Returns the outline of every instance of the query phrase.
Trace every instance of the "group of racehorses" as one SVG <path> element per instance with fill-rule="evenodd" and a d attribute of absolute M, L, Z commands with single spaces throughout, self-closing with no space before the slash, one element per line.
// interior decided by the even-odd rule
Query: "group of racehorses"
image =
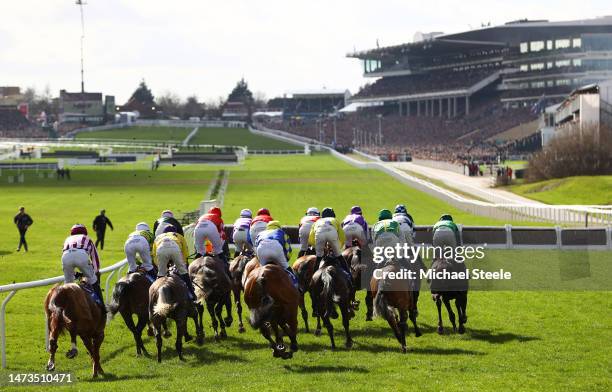
<path fill-rule="evenodd" d="M 188 288 L 178 275 L 172 272 L 151 282 L 143 270 L 128 274 L 117 281 L 107 308 L 109 320 L 119 312 L 135 340 L 137 355 L 148 354 L 142 339 L 142 332 L 147 326 L 149 336 L 155 336 L 158 362 L 162 360 L 162 337 L 172 336 L 167 327 L 167 318 L 174 319 L 176 326 L 176 352 L 183 361 L 183 343 L 193 340 L 187 329 L 188 320 L 193 319 L 196 332 L 196 344 L 204 344 L 203 312 L 205 306 L 210 316 L 215 340 L 227 337 L 226 328 L 232 325 L 232 293 L 237 309 L 239 333 L 245 332 L 242 316 L 241 295 L 250 311 L 249 322 L 268 341 L 274 357 L 288 359 L 298 350 L 298 309 L 300 309 L 306 333 L 310 331 L 304 297 L 308 292 L 312 303 L 312 316 L 317 318 L 316 336 L 321 335 L 321 322 L 327 330 L 331 341 L 331 349 L 336 347 L 332 320 L 341 317 L 345 335 L 345 347 L 350 348 L 353 344 L 349 326 L 360 303 L 355 300 L 355 292 L 361 288 L 366 289 L 366 321 L 377 315 L 386 319 L 401 347 L 402 352 L 406 352 L 407 319 L 411 320 L 416 337 L 422 336 L 416 322 L 420 280 L 377 278 L 373 272 L 378 268 L 385 272 L 398 272 L 403 268 L 425 268 L 422 262 L 405 265 L 396 259 L 376 265 L 355 242 L 342 253 L 350 272 L 350 279 L 341 269 L 334 257 L 325 257 L 319 264 L 315 255 L 307 254 L 298 258 L 292 267 L 298 280 L 297 288 L 285 269 L 273 263 L 261 266 L 256 256 L 242 252 L 230 263 L 229 272 L 224 261 L 217 257 L 205 255 L 189 263 L 189 275 L 194 285 L 196 296 L 195 303 L 190 297 Z M 70 333 L 71 349 L 65 354 L 69 359 L 77 356 L 76 337 L 80 336 L 93 362 L 93 377 L 104 373 L 100 364 L 100 346 L 104 338 L 105 312 L 76 283 L 53 286 L 45 300 L 45 310 L 48 318 L 50 355 L 47 365 L 47 370 L 54 370 L 58 336 L 64 329 Z M 445 303 L 454 332 L 458 330 L 450 302 L 453 298 L 458 312 L 459 334 L 465 331 L 467 296 L 467 280 L 452 291 L 436 288 L 431 281 L 432 298 L 436 303 L 438 311 L 438 333 L 444 334 L 440 304 Z M 434 260 L 431 268 L 435 270 L 451 270 L 464 269 L 465 265 L 446 260 Z M 289 347 L 284 345 L 283 336 L 290 339 Z M 226 308 L 226 318 L 222 317 L 222 309 Z"/>

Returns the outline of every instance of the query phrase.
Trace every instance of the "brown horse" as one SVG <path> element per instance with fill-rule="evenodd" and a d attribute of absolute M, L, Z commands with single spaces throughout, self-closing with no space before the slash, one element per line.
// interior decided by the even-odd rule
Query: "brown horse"
<path fill-rule="evenodd" d="M 231 288 L 234 296 L 234 300 L 236 305 L 239 322 L 239 333 L 243 333 L 247 330 L 245 330 L 242 318 L 242 314 L 241 293 L 243 289 L 242 281 L 246 264 L 252 259 L 247 254 L 241 253 L 234 259 L 230 265 L 230 272 Z"/>
<path fill-rule="evenodd" d="M 148 305 L 149 301 L 149 290 L 151 283 L 142 272 L 136 272 L 127 275 L 118 280 L 114 288 L 110 304 L 107 306 L 108 314 L 107 314 L 109 322 L 116 313 L 120 313 L 126 325 L 133 335 L 136 344 L 137 354 L 139 356 L 143 354 L 148 355 L 142 340 L 142 332 L 148 324 L 148 332 L 149 336 L 153 336 L 153 331 L 149 321 Z M 172 336 L 164 321 L 163 326 L 164 332 L 164 337 Z M 134 325 L 133 315 L 136 315 L 138 322 Z"/>
<path fill-rule="evenodd" d="M 249 277 L 250 273 L 261 266 L 257 257 L 255 256 L 250 260 L 246 263 L 242 277 L 242 283 L 243 291 L 246 286 L 246 282 L 248 277 Z"/>
<path fill-rule="evenodd" d="M 351 292 L 348 280 L 340 270 L 339 272 L 340 267 L 324 258 L 324 263 L 313 275 L 310 287 L 310 292 L 314 307 L 317 315 L 321 317 L 330 337 L 332 350 L 336 348 L 333 331 L 333 326 L 330 320 L 339 317 L 335 308 L 336 304 L 340 308 L 346 339 L 345 346 L 348 348 L 352 347 L 353 343 L 349 328 L 349 321 L 354 315 L 351 300 Z"/>
<path fill-rule="evenodd" d="M 105 318 L 102 310 L 80 286 L 74 283 L 71 283 L 52 287 L 44 300 L 44 306 L 48 324 L 49 336 L 49 347 L 50 357 L 47 364 L 47 370 L 51 371 L 55 370 L 55 356 L 58 346 L 58 337 L 65 329 L 70 333 L 72 348 L 66 355 L 70 358 L 74 358 L 77 354 L 76 343 L 76 337 L 80 336 L 93 362 L 93 378 L 104 373 L 100 363 L 100 347 L 104 339 Z"/>
<path fill-rule="evenodd" d="M 215 335 L 215 340 L 228 337 L 225 328 L 227 327 L 222 315 L 223 306 L 230 300 L 230 313 L 231 311 L 231 282 L 229 277 L 225 271 L 225 266 L 223 261 L 215 257 L 207 256 L 203 256 L 193 261 L 189 266 L 189 274 L 194 286 L 198 304 L 197 307 L 199 324 L 203 330 L 203 323 L 204 301 L 210 316 Z M 218 328 L 220 324 L 221 332 L 219 335 Z"/>
<path fill-rule="evenodd" d="M 416 309 L 416 304 L 409 279 L 405 278 L 389 277 L 385 274 L 401 272 L 401 268 L 398 262 L 391 262 L 375 272 L 372 277 L 370 284 L 370 289 L 374 296 L 374 315 L 382 317 L 386 319 L 393 331 L 398 341 L 401 345 L 402 352 L 407 353 L 406 344 L 407 320 L 409 317 L 413 324 L 416 337 L 422 336 L 421 332 L 416 323 L 417 314 Z M 399 314 L 399 318 L 396 314 L 395 309 Z"/>
<path fill-rule="evenodd" d="M 203 343 L 204 335 L 202 328 L 197 319 L 197 312 L 193 303 L 189 298 L 189 292 L 187 286 L 178 275 L 173 273 L 168 276 L 158 278 L 149 288 L 149 317 L 151 321 L 156 339 L 157 351 L 157 360 L 161 363 L 162 333 L 162 325 L 168 317 L 175 320 L 176 324 L 177 333 L 175 346 L 180 360 L 184 360 L 182 353 L 182 340 L 184 336 L 186 341 L 191 340 L 187 332 L 187 318 L 191 317 L 194 321 L 196 325 L 197 339 L 198 344 Z"/>
<path fill-rule="evenodd" d="M 249 320 L 252 327 L 259 330 L 269 343 L 273 351 L 273 357 L 288 359 L 292 357 L 294 352 L 298 352 L 297 333 L 297 312 L 299 300 L 299 292 L 294 286 L 286 271 L 281 267 L 275 264 L 268 264 L 251 271 L 246 280 L 244 298 L 245 302 L 251 311 Z M 289 337 L 291 342 L 290 347 L 291 351 L 287 351 L 283 341 L 283 331 Z M 271 332 L 275 332 L 276 342 L 271 337 Z"/>
<path fill-rule="evenodd" d="M 467 297 L 469 285 L 468 279 L 431 279 L 430 284 L 432 298 L 436 304 L 438 313 L 438 326 L 437 330 L 438 334 L 444 334 L 444 330 L 441 313 L 441 304 L 443 302 L 447 310 L 453 328 L 453 332 L 457 331 L 455 315 L 451 307 L 450 301 L 455 299 L 455 305 L 457 309 L 459 325 L 458 332 L 462 335 L 465 331 L 464 325 L 467 321 L 467 316 L 466 312 L 467 306 Z M 446 271 L 460 273 L 466 273 L 466 268 L 465 263 L 442 259 L 435 259 L 431 268 L 434 273 Z"/>
<path fill-rule="evenodd" d="M 308 316 L 308 312 L 305 305 L 304 299 L 305 293 L 310 286 L 313 274 L 314 274 L 318 267 L 315 255 L 307 255 L 299 257 L 293 264 L 292 268 L 297 276 L 300 294 L 300 299 L 299 306 L 301 310 L 301 314 L 305 324 L 305 331 L 309 333 Z M 321 320 L 319 316 L 314 314 L 316 313 L 314 307 L 313 310 L 313 317 L 317 317 L 317 326 L 315 331 L 315 335 L 319 336 L 321 332 Z"/>

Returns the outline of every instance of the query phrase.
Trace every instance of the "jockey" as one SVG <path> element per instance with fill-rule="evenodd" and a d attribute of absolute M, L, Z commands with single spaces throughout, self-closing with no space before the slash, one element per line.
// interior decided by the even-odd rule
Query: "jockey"
<path fill-rule="evenodd" d="M 402 233 L 406 242 L 410 245 L 414 243 L 415 236 L 416 234 L 414 228 L 414 221 L 411 215 L 407 212 L 406 207 L 402 204 L 398 204 L 395 208 L 394 213 L 392 219 L 400 224 L 400 230 Z"/>
<path fill-rule="evenodd" d="M 70 236 L 66 238 L 63 247 L 63 251 L 61 260 L 65 279 L 65 283 L 72 283 L 75 279 L 75 268 L 78 268 L 91 286 L 103 307 L 104 302 L 99 281 L 99 273 L 100 261 L 98 253 L 94 243 L 88 236 L 87 228 L 81 224 L 75 224 L 70 231 Z"/>
<path fill-rule="evenodd" d="M 321 218 L 316 221 L 312 226 L 309 236 L 309 244 L 315 248 L 317 259 L 317 263 L 320 263 L 324 255 L 326 245 L 330 245 L 331 256 L 335 258 L 338 264 L 349 274 L 349 271 L 347 264 L 343 257 L 340 244 L 345 242 L 345 237 L 344 232 L 341 228 L 335 216 L 334 209 L 327 207 L 321 211 Z M 351 280 L 349 275 L 349 281 Z"/>
<path fill-rule="evenodd" d="M 352 246 L 354 240 L 357 240 L 361 248 L 365 247 L 368 241 L 368 226 L 362 214 L 362 209 L 358 206 L 353 206 L 350 211 L 350 214 L 346 216 L 342 223 L 342 228 L 345 234 L 346 239 L 345 242 L 345 247 L 348 248 Z"/>
<path fill-rule="evenodd" d="M 266 226 L 266 230 L 260 232 L 256 239 L 255 245 L 257 256 L 261 265 L 263 266 L 271 262 L 275 263 L 285 269 L 290 275 L 294 284 L 297 284 L 297 279 L 293 271 L 289 266 L 288 262 L 290 258 L 292 249 L 290 243 L 289 236 L 283 231 L 279 222 L 272 220 Z"/>
<path fill-rule="evenodd" d="M 256 241 L 258 234 L 266 229 L 267 223 L 273 220 L 268 209 L 262 208 L 258 210 L 256 217 L 252 220 L 249 231 L 248 240 L 250 244 L 254 245 Z"/>
<path fill-rule="evenodd" d="M 300 250 L 298 254 L 298 258 L 304 256 L 308 248 L 308 240 L 311 228 L 314 223 L 320 218 L 320 214 L 319 210 L 315 207 L 311 207 L 307 209 L 304 217 L 301 218 L 299 225 L 299 232 Z"/>
<path fill-rule="evenodd" d="M 183 229 L 180 223 L 176 219 L 172 211 L 168 210 L 164 210 L 161 215 L 161 216 L 154 224 L 153 228 L 153 232 L 156 237 L 163 233 L 165 228 L 169 225 L 174 226 L 178 234 L 184 235 Z"/>
<path fill-rule="evenodd" d="M 233 241 L 235 245 L 235 253 L 234 257 L 237 257 L 240 253 L 245 252 L 252 254 L 253 250 L 253 246 L 249 243 L 248 238 L 248 234 L 250 227 L 252 219 L 252 213 L 250 209 L 243 209 L 240 213 L 240 217 L 234 222 L 233 227 L 233 231 L 232 235 Z"/>
<path fill-rule="evenodd" d="M 140 222 L 135 226 L 135 231 L 130 234 L 125 242 L 124 249 L 129 266 L 128 274 L 136 272 L 137 267 L 136 260 L 136 255 L 138 254 L 142 261 L 141 267 L 150 275 L 154 278 L 155 274 L 151 259 L 151 249 L 154 240 L 154 236 L 151 232 L 148 224 L 144 222 Z"/>
<path fill-rule="evenodd" d="M 177 273 L 187 286 L 192 300 L 196 299 L 193 285 L 188 274 L 187 265 L 187 258 L 189 253 L 186 241 L 183 235 L 179 234 L 174 226 L 170 225 L 164 229 L 164 233 L 155 238 L 152 250 L 152 255 L 158 266 L 158 278 L 168 275 L 168 265 L 171 261 L 175 266 Z"/>
<path fill-rule="evenodd" d="M 438 222 L 432 227 L 433 233 L 433 238 L 432 243 L 434 247 L 450 247 L 455 248 L 461 244 L 459 230 L 457 226 L 453 221 L 452 215 L 446 214 L 441 216 Z"/>
<path fill-rule="evenodd" d="M 208 240 L 212 245 L 212 254 L 219 257 L 227 263 L 227 255 L 225 251 L 226 245 L 226 237 L 224 229 L 224 223 L 222 219 L 222 213 L 219 207 L 211 207 L 208 212 L 200 217 L 194 230 L 194 244 L 196 251 L 196 258 L 200 257 L 206 253 L 205 246 L 205 241 Z"/>
<path fill-rule="evenodd" d="M 398 244 L 403 244 L 403 235 L 400 229 L 400 224 L 393 219 L 391 211 L 387 209 L 383 209 L 379 212 L 378 221 L 373 227 L 373 241 L 375 247 L 394 247 Z"/>

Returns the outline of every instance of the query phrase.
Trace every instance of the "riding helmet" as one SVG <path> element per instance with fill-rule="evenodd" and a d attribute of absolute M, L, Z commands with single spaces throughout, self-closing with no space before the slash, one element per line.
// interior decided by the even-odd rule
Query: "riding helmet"
<path fill-rule="evenodd" d="M 218 207 L 211 207 L 208 211 L 209 214 L 213 214 L 219 216 L 217 217 L 222 217 L 222 213 L 220 208 Z"/>
<path fill-rule="evenodd" d="M 320 214 L 319 210 L 315 207 L 311 207 L 307 209 L 306 214 L 306 215 L 313 216 L 320 216 Z"/>
<path fill-rule="evenodd" d="M 268 222 L 266 226 L 266 230 L 273 230 L 280 229 L 282 228 L 280 222 L 276 220 L 271 220 L 273 221 Z"/>
<path fill-rule="evenodd" d="M 150 229 L 149 225 L 145 222 L 141 222 L 137 224 L 135 229 L 141 231 L 150 231 Z"/>
<path fill-rule="evenodd" d="M 258 210 L 257 214 L 258 216 L 263 215 L 271 216 L 270 215 L 270 213 L 268 209 L 266 208 L 262 208 Z"/>
<path fill-rule="evenodd" d="M 86 228 L 84 225 L 80 224 L 77 223 L 71 227 L 70 234 L 73 235 L 87 235 L 88 233 Z"/>
<path fill-rule="evenodd" d="M 247 218 L 252 218 L 252 211 L 249 209 L 242 209 L 240 213 L 240 217 Z"/>
<path fill-rule="evenodd" d="M 173 218 L 174 216 L 173 212 L 170 210 L 164 210 L 161 215 L 161 217 L 166 218 Z"/>
<path fill-rule="evenodd" d="M 352 214 L 362 215 L 362 210 L 360 206 L 353 206 L 350 211 L 351 215 Z"/>
<path fill-rule="evenodd" d="M 407 214 L 407 210 L 405 206 L 406 205 L 401 204 L 397 204 L 399 205 L 396 205 L 394 212 L 400 214 Z"/>
<path fill-rule="evenodd" d="M 334 217 L 335 218 L 336 216 L 334 211 L 331 207 L 327 207 L 322 210 L 321 215 L 322 218 Z"/>
<path fill-rule="evenodd" d="M 442 221 L 449 221 L 453 222 L 453 219 L 451 215 L 449 214 L 445 214 L 441 216 L 439 220 Z"/>
<path fill-rule="evenodd" d="M 381 209 L 378 216 L 379 221 L 383 220 L 387 220 L 392 219 L 392 214 L 390 210 L 386 209 Z"/>

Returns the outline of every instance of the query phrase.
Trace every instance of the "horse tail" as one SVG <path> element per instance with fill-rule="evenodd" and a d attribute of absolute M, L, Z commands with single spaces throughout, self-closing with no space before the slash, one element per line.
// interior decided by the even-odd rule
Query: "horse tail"
<path fill-rule="evenodd" d="M 261 275 L 256 279 L 255 286 L 256 294 L 260 299 L 260 304 L 257 308 L 250 309 L 250 316 L 249 321 L 252 327 L 256 329 L 260 328 L 263 322 L 269 319 L 271 314 L 272 308 L 274 304 L 274 300 L 271 296 L 266 293 L 265 286 L 265 279 L 263 275 Z"/>
<path fill-rule="evenodd" d="M 116 283 L 113 291 L 111 301 L 107 306 L 108 314 L 108 321 L 112 320 L 114 316 L 118 311 L 121 303 L 122 298 L 124 298 L 128 295 L 129 283 L 124 281 L 120 281 Z"/>
<path fill-rule="evenodd" d="M 153 312 L 157 315 L 163 317 L 167 317 L 171 311 L 175 308 L 177 304 L 171 302 L 171 297 L 172 295 L 170 286 L 165 285 L 160 287 L 158 291 L 158 296 L 157 301 L 153 308 Z"/>
<path fill-rule="evenodd" d="M 332 310 L 334 306 L 334 293 L 335 289 L 334 284 L 334 278 L 327 267 L 321 272 L 321 280 L 323 285 L 321 293 L 321 302 L 325 307 L 323 314 L 326 317 L 330 317 Z"/>
<path fill-rule="evenodd" d="M 374 300 L 374 316 L 382 317 L 388 320 L 391 318 L 395 317 L 393 310 L 389 305 L 385 294 L 383 286 L 385 281 L 381 280 L 378 283 L 378 288 L 377 293 Z"/>
<path fill-rule="evenodd" d="M 58 303 L 58 294 L 56 290 L 55 296 L 54 294 L 49 302 L 48 307 L 49 317 L 48 321 L 49 325 L 49 330 L 55 330 L 59 334 L 63 332 L 72 321 L 68 317 L 65 312 L 64 306 Z"/>

